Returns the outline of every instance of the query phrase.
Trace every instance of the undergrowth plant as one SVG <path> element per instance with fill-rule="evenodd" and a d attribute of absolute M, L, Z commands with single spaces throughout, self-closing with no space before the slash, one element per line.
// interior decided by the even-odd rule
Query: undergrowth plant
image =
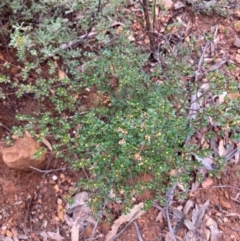
<path fill-rule="evenodd" d="M 186 186 L 190 178 L 190 173 L 200 165 L 192 161 L 192 154 L 203 156 L 209 154 L 210 150 L 206 148 L 200 148 L 196 145 L 185 146 L 185 141 L 200 128 L 208 126 L 210 116 L 221 126 L 232 129 L 238 135 L 236 102 L 230 100 L 223 105 L 211 107 L 199 114 L 195 120 L 190 121 L 188 117 L 189 109 L 189 93 L 193 92 L 201 86 L 190 83 L 187 87 L 179 80 L 184 76 L 194 76 L 194 69 L 188 61 L 191 51 L 190 46 L 182 46 L 177 56 L 166 55 L 164 59 L 168 67 L 163 69 L 160 65 L 150 72 L 147 66 L 148 53 L 133 45 L 129 40 L 129 26 L 126 21 L 119 31 L 112 26 L 112 19 L 124 21 L 125 17 L 121 11 L 122 1 L 114 1 L 110 4 L 106 1 L 93 1 L 86 3 L 75 1 L 42 1 L 38 3 L 29 0 L 20 5 L 15 1 L 2 1 L 0 11 L 5 28 L 6 47 L 14 49 L 18 58 L 18 63 L 21 68 L 21 77 L 16 80 L 4 75 L 0 77 L 0 82 L 12 86 L 18 99 L 31 94 L 38 103 L 35 111 L 30 115 L 19 115 L 15 117 L 27 124 L 12 129 L 12 135 L 21 136 L 26 130 L 40 141 L 44 138 L 51 140 L 54 155 L 70 162 L 75 169 L 84 169 L 87 177 L 79 182 L 80 188 L 92 193 L 91 203 L 94 210 L 99 210 L 107 199 L 124 201 L 126 211 L 143 191 L 149 190 L 153 193 L 151 199 L 160 199 L 172 182 L 179 182 Z M 216 70 L 207 77 L 216 93 L 233 88 L 237 88 L 235 83 Z M 88 33 L 96 32 L 93 38 L 78 38 Z M 140 179 L 144 175 L 148 175 L 148 181 Z M 169 175 L 172 170 L 176 170 L 176 175 Z M 87 99 L 92 96 L 90 105 Z M 11 16 L 8 20 L 6 13 Z M 0 97 L 5 98 L 3 92 Z M 6 62 L 6 68 L 10 64 Z M 30 76 L 35 76 L 33 80 Z"/>

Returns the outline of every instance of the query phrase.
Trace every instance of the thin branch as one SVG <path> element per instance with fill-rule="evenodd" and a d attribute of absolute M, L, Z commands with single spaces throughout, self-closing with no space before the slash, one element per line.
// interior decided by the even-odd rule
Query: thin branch
<path fill-rule="evenodd" d="M 81 36 L 79 36 L 77 40 L 70 41 L 70 42 L 66 44 L 62 44 L 61 47 L 62 51 L 63 50 L 70 48 L 74 45 L 79 43 L 83 41 L 83 39 L 89 38 L 94 36 L 98 33 L 96 32 L 90 32 L 88 33 L 87 33 Z"/>
<path fill-rule="evenodd" d="M 153 54 L 157 53 L 156 52 L 156 48 L 155 41 L 153 33 L 153 28 L 151 23 L 149 14 L 148 9 L 149 8 L 148 4 L 148 0 L 142 0 L 141 4 L 143 9 L 146 22 L 146 28 L 147 32 L 150 42 L 150 48 Z"/>
<path fill-rule="evenodd" d="M 70 168 L 69 167 L 59 168 L 58 169 L 44 170 L 39 169 L 32 166 L 29 166 L 29 168 L 30 168 L 37 171 L 41 173 L 45 173 L 46 174 L 52 172 L 65 170 Z"/>
<path fill-rule="evenodd" d="M 144 241 L 142 238 L 139 228 L 136 222 L 133 222 L 133 223 L 135 227 L 138 238 L 139 241 Z"/>
<path fill-rule="evenodd" d="M 98 225 L 100 220 L 100 219 L 98 216 L 96 223 L 92 232 L 91 238 L 88 240 L 93 241 L 94 240 L 94 236 Z M 107 202 L 106 200 L 103 206 L 103 211 L 105 209 Z"/>
<path fill-rule="evenodd" d="M 166 218 L 168 226 L 169 231 L 171 234 L 174 241 L 177 241 L 172 227 L 171 224 L 169 213 L 169 209 L 168 209 L 170 206 L 172 202 L 174 194 L 175 189 L 177 185 L 175 182 L 172 187 L 170 189 L 166 194 L 167 205 L 164 208 Z"/>
<path fill-rule="evenodd" d="M 5 125 L 1 122 L 0 123 L 0 128 L 2 126 L 4 128 L 8 131 L 11 132 L 11 130 Z"/>

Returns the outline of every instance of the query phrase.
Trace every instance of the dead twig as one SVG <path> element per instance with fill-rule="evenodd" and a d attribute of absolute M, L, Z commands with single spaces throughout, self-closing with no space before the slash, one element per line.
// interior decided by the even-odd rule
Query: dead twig
<path fill-rule="evenodd" d="M 227 162 L 229 160 L 239 152 L 240 152 L 240 148 L 236 148 L 228 154 L 225 159 L 224 162 Z"/>
<path fill-rule="evenodd" d="M 169 231 L 171 234 L 174 241 L 178 241 L 177 240 L 174 233 L 173 228 L 172 229 L 169 213 L 169 207 L 171 206 L 174 195 L 174 192 L 177 185 L 177 183 L 174 183 L 172 187 L 170 189 L 166 194 L 166 198 L 167 204 L 164 208 L 166 218 L 168 226 Z"/>
<path fill-rule="evenodd" d="M 146 22 L 146 28 L 150 43 L 150 48 L 153 54 L 157 53 L 156 52 L 156 50 L 155 39 L 153 33 L 153 28 L 151 23 L 149 14 L 148 9 L 149 8 L 148 4 L 148 0 L 142 0 L 141 4 L 143 9 Z"/>
<path fill-rule="evenodd" d="M 62 44 L 61 47 L 62 51 L 63 50 L 70 48 L 75 45 L 83 41 L 84 39 L 92 37 L 98 34 L 96 33 L 98 32 L 90 32 L 81 36 L 79 36 L 77 40 L 70 41 L 70 42 L 66 44 Z"/>
<path fill-rule="evenodd" d="M 240 201 L 232 197 L 230 197 L 230 199 L 238 203 L 239 205 L 240 203 Z"/>
<path fill-rule="evenodd" d="M 210 187 L 210 189 L 213 188 L 230 188 L 240 191 L 240 188 L 237 188 L 230 185 L 217 185 L 219 186 L 214 186 Z M 194 191 L 203 190 L 207 190 L 203 188 L 199 188 Z M 191 192 L 191 191 L 192 190 L 188 191 Z"/>
<path fill-rule="evenodd" d="M 142 238 L 139 228 L 136 222 L 133 222 L 133 223 L 135 227 L 135 228 L 138 238 L 139 241 L 144 241 Z"/>
<path fill-rule="evenodd" d="M 5 125 L 1 122 L 0 123 L 0 128 L 2 126 L 4 128 L 8 131 L 11 132 L 11 130 Z"/>
<path fill-rule="evenodd" d="M 211 51 L 211 55 L 213 55 L 215 50 L 215 44 L 217 36 L 218 30 L 218 25 L 216 25 L 214 32 L 213 41 L 211 41 L 211 46 L 210 47 Z"/>
<path fill-rule="evenodd" d="M 93 241 L 94 240 L 94 236 L 96 232 L 96 230 L 100 220 L 100 217 L 98 217 L 96 223 L 92 232 L 92 234 L 89 240 L 89 241 Z M 106 200 L 103 206 L 103 211 L 105 209 L 107 202 Z"/>
<path fill-rule="evenodd" d="M 70 168 L 69 167 L 59 168 L 58 169 L 44 170 L 39 169 L 32 166 L 29 166 L 29 168 L 30 168 L 37 171 L 41 173 L 45 173 L 46 174 L 52 172 L 65 170 Z"/>

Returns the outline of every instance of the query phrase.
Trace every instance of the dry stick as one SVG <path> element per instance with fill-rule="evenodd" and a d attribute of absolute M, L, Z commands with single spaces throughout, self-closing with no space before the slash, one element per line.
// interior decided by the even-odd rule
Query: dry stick
<path fill-rule="evenodd" d="M 174 241 L 177 241 L 173 230 L 171 225 L 169 213 L 168 207 L 171 205 L 174 194 L 175 189 L 177 184 L 175 182 L 173 185 L 167 193 L 166 196 L 167 201 L 167 205 L 164 208 L 165 213 L 169 231 L 171 234 Z"/>
<path fill-rule="evenodd" d="M 69 168 L 69 167 L 55 169 L 47 170 L 43 170 L 36 168 L 32 166 L 29 166 L 29 168 L 30 168 L 37 171 L 41 173 L 45 173 L 46 174 L 51 172 L 65 170 Z"/>
<path fill-rule="evenodd" d="M 92 234 L 89 240 L 91 241 L 94 240 L 93 238 L 95 234 L 96 230 L 97 227 L 100 219 L 99 216 L 92 232 Z M 107 203 L 107 202 L 106 200 L 103 206 L 103 210 L 104 210 Z"/>
<path fill-rule="evenodd" d="M 211 45 L 211 54 L 213 54 L 215 49 L 215 48 L 214 44 L 217 36 L 218 29 L 218 25 L 217 24 L 214 32 L 213 42 L 212 40 Z"/>
<path fill-rule="evenodd" d="M 196 72 L 195 73 L 195 78 L 194 82 L 197 83 L 199 75 L 203 60 L 203 58 L 208 47 L 209 47 L 210 41 L 208 41 L 205 45 L 200 58 L 198 63 Z M 185 145 L 187 145 L 191 137 L 189 136 L 188 136 L 185 142 Z M 191 96 L 191 101 L 190 106 L 192 106 L 192 105 L 195 101 L 195 99 L 194 101 L 192 97 Z M 192 115 L 192 110 L 190 110 L 189 113 L 189 115 Z M 197 91 L 199 90 L 196 90 L 194 96 L 197 96 Z M 190 120 L 192 119 L 191 117 Z"/>
<path fill-rule="evenodd" d="M 237 152 L 240 152 L 240 148 L 236 148 L 228 154 L 225 159 L 224 162 L 226 162 L 231 159 L 231 158 L 237 154 Z"/>
<path fill-rule="evenodd" d="M 83 39 L 92 37 L 96 35 L 98 33 L 94 32 L 90 32 L 90 33 L 85 34 L 81 36 L 79 36 L 77 40 L 71 41 L 67 44 L 63 44 L 61 45 L 61 49 L 64 50 L 68 48 L 70 48 L 74 45 L 79 43 L 82 42 Z"/>
<path fill-rule="evenodd" d="M 230 185 L 220 185 L 216 186 L 213 186 L 209 188 L 230 188 L 234 189 L 238 191 L 240 191 L 240 188 L 237 188 Z M 203 188 L 198 188 L 194 191 L 203 190 L 207 190 Z M 190 189 L 188 192 L 192 192 Z"/>
<path fill-rule="evenodd" d="M 0 126 L 4 127 L 4 128 L 10 132 L 12 131 L 5 125 L 1 122 L 0 121 Z"/>
<path fill-rule="evenodd" d="M 238 203 L 239 205 L 240 203 L 240 201 L 237 199 L 230 196 L 230 199 Z"/>
<path fill-rule="evenodd" d="M 155 42 L 153 32 L 152 26 L 150 20 L 148 9 L 149 5 L 148 7 L 148 0 L 142 0 L 142 2 L 140 2 L 142 6 L 144 12 L 146 23 L 146 27 L 148 34 L 148 35 L 150 42 L 150 47 L 153 54 L 155 54 L 156 50 Z"/>
<path fill-rule="evenodd" d="M 197 69 L 195 73 L 195 83 L 197 83 L 200 72 L 200 71 L 202 64 L 204 56 L 206 52 L 206 51 L 211 43 L 211 41 L 208 41 L 205 45 L 200 58 L 197 66 Z M 218 27 L 218 26 L 217 24 L 214 34 L 214 39 L 216 38 Z M 193 98 L 191 98 L 191 101 L 190 106 L 192 106 L 193 102 Z M 194 96 L 197 96 L 198 89 L 197 91 L 196 89 Z M 188 136 L 186 143 L 185 143 L 186 145 L 189 140 L 189 138 Z M 188 114 L 191 114 L 191 110 L 190 113 Z"/>
<path fill-rule="evenodd" d="M 89 180 L 90 179 L 85 168 L 83 167 L 82 169 L 86 178 Z M 76 161 L 79 160 L 78 156 L 76 155 L 78 154 L 74 154 L 74 157 Z"/>
<path fill-rule="evenodd" d="M 139 228 L 136 222 L 133 222 L 133 223 L 135 227 L 138 238 L 139 241 L 144 241 L 142 238 Z"/>

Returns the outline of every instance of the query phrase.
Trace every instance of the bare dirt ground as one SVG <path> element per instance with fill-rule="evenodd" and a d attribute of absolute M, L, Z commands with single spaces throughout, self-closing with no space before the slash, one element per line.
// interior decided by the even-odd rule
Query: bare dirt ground
<path fill-rule="evenodd" d="M 70 240 L 70 227 L 66 224 L 63 214 L 67 203 L 75 191 L 79 178 L 84 176 L 83 172 L 70 170 L 67 165 L 60 160 L 52 159 L 50 162 L 49 168 L 52 172 L 45 172 L 41 173 L 36 171 L 28 172 L 15 171 L 10 169 L 0 160 L 0 240 L 32 240 L 36 241 L 43 240 Z M 174 197 L 173 206 L 181 209 L 187 200 L 191 200 L 200 207 L 209 199 L 210 202 L 202 222 L 206 223 L 209 218 L 214 220 L 220 232 L 216 240 L 223 240 L 228 241 L 240 240 L 239 236 L 240 230 L 240 200 L 239 196 L 240 192 L 240 166 L 237 160 L 235 164 L 227 165 L 221 173 L 219 178 L 215 177 L 208 177 L 208 181 L 212 184 L 208 187 L 204 188 L 200 185 L 195 192 L 189 192 L 185 201 L 178 200 L 178 197 Z M 192 22 L 191 33 L 196 35 L 200 35 L 207 31 L 210 31 L 213 26 L 218 26 L 218 41 L 216 54 L 215 58 L 219 58 L 223 55 L 236 63 L 238 67 L 234 70 L 233 74 L 238 82 L 240 78 L 240 48 L 234 46 L 235 37 L 240 37 L 240 11 L 226 18 L 223 18 L 216 15 L 212 16 L 200 15 L 196 16 L 189 10 L 181 9 L 171 13 L 175 18 L 179 17 Z M 159 210 L 153 207 L 135 221 L 139 230 L 138 232 L 133 222 L 125 229 L 124 223 L 119 229 L 124 231 L 120 236 L 114 239 L 120 241 L 133 241 L 140 240 L 139 233 L 144 241 L 171 240 L 166 237 L 169 232 L 166 219 L 159 217 Z M 0 127 L 0 137 L 3 138 L 8 134 L 12 126 L 20 124 L 14 117 L 16 113 L 31 113 L 36 107 L 37 103 L 33 102 L 31 96 L 27 96 L 20 100 L 15 99 L 11 93 L 11 89 L 7 90 L 7 86 L 0 86 L 9 92 L 9 97 L 0 105 L 0 122 L 3 124 Z M 94 240 L 105 240 L 105 236 L 111 228 L 111 224 L 104 220 L 99 222 Z M 146 37 L 141 25 L 137 22 L 133 23 L 134 36 L 137 43 L 144 45 Z M 89 225 L 80 235 L 80 240 L 90 240 L 93 230 L 93 226 Z M 47 232 L 59 233 L 63 239 L 53 238 L 44 238 L 42 231 Z M 0 55 L 14 64 L 14 54 L 8 53 L 2 49 Z M 182 226 L 177 233 L 179 240 L 183 240 L 187 231 L 186 227 Z M 112 207 L 112 222 L 121 215 L 121 209 L 116 211 L 116 207 Z M 205 233 L 198 233 L 199 240 L 209 240 L 204 238 Z M 9 70 L 13 76 L 18 71 L 13 67 Z M 137 17 L 141 18 L 143 17 L 140 13 Z M 192 214 L 190 211 L 189 217 L 190 219 Z M 99 238 L 95 238 L 99 234 Z"/>

